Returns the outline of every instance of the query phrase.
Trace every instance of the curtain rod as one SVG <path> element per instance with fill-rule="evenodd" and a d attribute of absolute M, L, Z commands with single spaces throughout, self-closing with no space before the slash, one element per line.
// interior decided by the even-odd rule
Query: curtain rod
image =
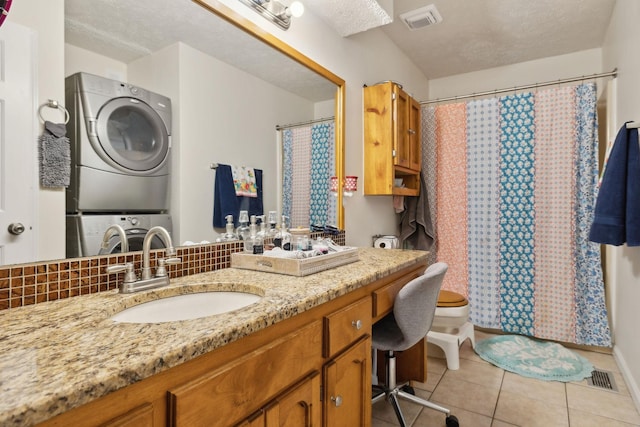
<path fill-rule="evenodd" d="M 330 117 L 329 117 L 317 119 L 301 122 L 291 124 L 283 125 L 276 125 L 276 129 L 277 131 L 290 128 L 308 125 L 311 124 L 329 121 L 333 121 L 336 117 L 332 116 Z"/>
<path fill-rule="evenodd" d="M 555 81 L 551 81 L 507 88 L 481 92 L 470 94 L 450 97 L 420 102 L 421 105 L 425 105 L 434 103 L 452 101 L 477 97 L 517 91 L 542 87 L 568 83 L 599 78 L 612 77 L 616 77 L 617 73 L 617 68 L 609 72 L 598 73 L 586 76 L 562 79 L 559 79 Z"/>

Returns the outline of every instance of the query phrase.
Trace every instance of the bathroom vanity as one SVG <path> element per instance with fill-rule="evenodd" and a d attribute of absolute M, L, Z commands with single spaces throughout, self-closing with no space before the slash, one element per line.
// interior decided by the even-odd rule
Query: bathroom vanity
<path fill-rule="evenodd" d="M 0 425 L 87 426 L 258 426 L 286 425 L 341 426 L 370 426 L 371 410 L 371 325 L 391 310 L 395 296 L 405 283 L 421 274 L 426 267 L 426 252 L 361 248 L 358 262 L 304 277 L 297 277 L 230 268 L 174 279 L 169 287 L 128 295 L 109 292 L 31 306 L 0 313 L 4 351 L 0 363 L 0 375 L 3 398 L 0 402 Z M 198 319 L 163 323 L 116 323 L 110 317 L 126 308 L 154 299 L 180 294 L 213 291 L 242 291 L 260 295 L 260 301 L 239 310 Z M 425 346 L 422 342 L 403 356 L 414 359 L 400 376 L 425 381 Z"/>

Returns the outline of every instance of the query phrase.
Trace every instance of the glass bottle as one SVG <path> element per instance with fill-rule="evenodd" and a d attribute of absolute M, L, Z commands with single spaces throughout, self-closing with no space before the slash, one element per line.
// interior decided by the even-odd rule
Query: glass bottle
<path fill-rule="evenodd" d="M 234 227 L 233 216 L 228 214 L 225 218 L 227 222 L 226 225 L 226 232 L 221 236 L 220 241 L 229 241 L 238 240 L 238 237 L 234 231 Z"/>
<path fill-rule="evenodd" d="M 267 237 L 274 238 L 278 231 L 277 228 L 277 212 L 275 211 L 269 211 L 268 217 L 269 227 L 267 231 Z"/>
<path fill-rule="evenodd" d="M 239 214 L 239 225 L 235 232 L 240 240 L 245 240 L 249 235 L 250 231 L 249 224 L 248 226 L 249 220 L 248 211 L 242 209 Z"/>
<path fill-rule="evenodd" d="M 263 239 L 258 233 L 256 221 L 256 216 L 252 214 L 251 220 L 249 236 L 244 239 L 244 249 L 246 253 L 257 254 L 262 254 L 264 251 L 264 246 Z"/>
<path fill-rule="evenodd" d="M 291 234 L 287 231 L 286 216 L 282 214 L 282 222 L 280 228 L 277 232 L 274 238 L 274 245 L 283 249 L 284 250 L 291 250 Z"/>

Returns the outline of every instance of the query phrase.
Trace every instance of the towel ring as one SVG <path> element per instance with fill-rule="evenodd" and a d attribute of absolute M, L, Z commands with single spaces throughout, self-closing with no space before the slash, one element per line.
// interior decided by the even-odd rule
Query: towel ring
<path fill-rule="evenodd" d="M 64 112 L 65 116 L 65 119 L 64 124 L 66 125 L 69 121 L 70 118 L 68 110 L 63 106 L 59 104 L 56 100 L 49 99 L 47 103 L 42 104 L 38 109 L 38 115 L 41 121 L 45 123 L 45 120 L 42 115 L 42 109 L 45 107 L 53 108 L 54 109 L 58 109 Z"/>

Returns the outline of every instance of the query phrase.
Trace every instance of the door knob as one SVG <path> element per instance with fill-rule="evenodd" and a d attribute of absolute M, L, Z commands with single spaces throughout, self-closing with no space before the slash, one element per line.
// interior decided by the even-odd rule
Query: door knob
<path fill-rule="evenodd" d="M 18 235 L 22 234 L 25 230 L 25 228 L 23 224 L 19 223 L 11 223 L 8 227 L 8 232 L 13 235 Z"/>

